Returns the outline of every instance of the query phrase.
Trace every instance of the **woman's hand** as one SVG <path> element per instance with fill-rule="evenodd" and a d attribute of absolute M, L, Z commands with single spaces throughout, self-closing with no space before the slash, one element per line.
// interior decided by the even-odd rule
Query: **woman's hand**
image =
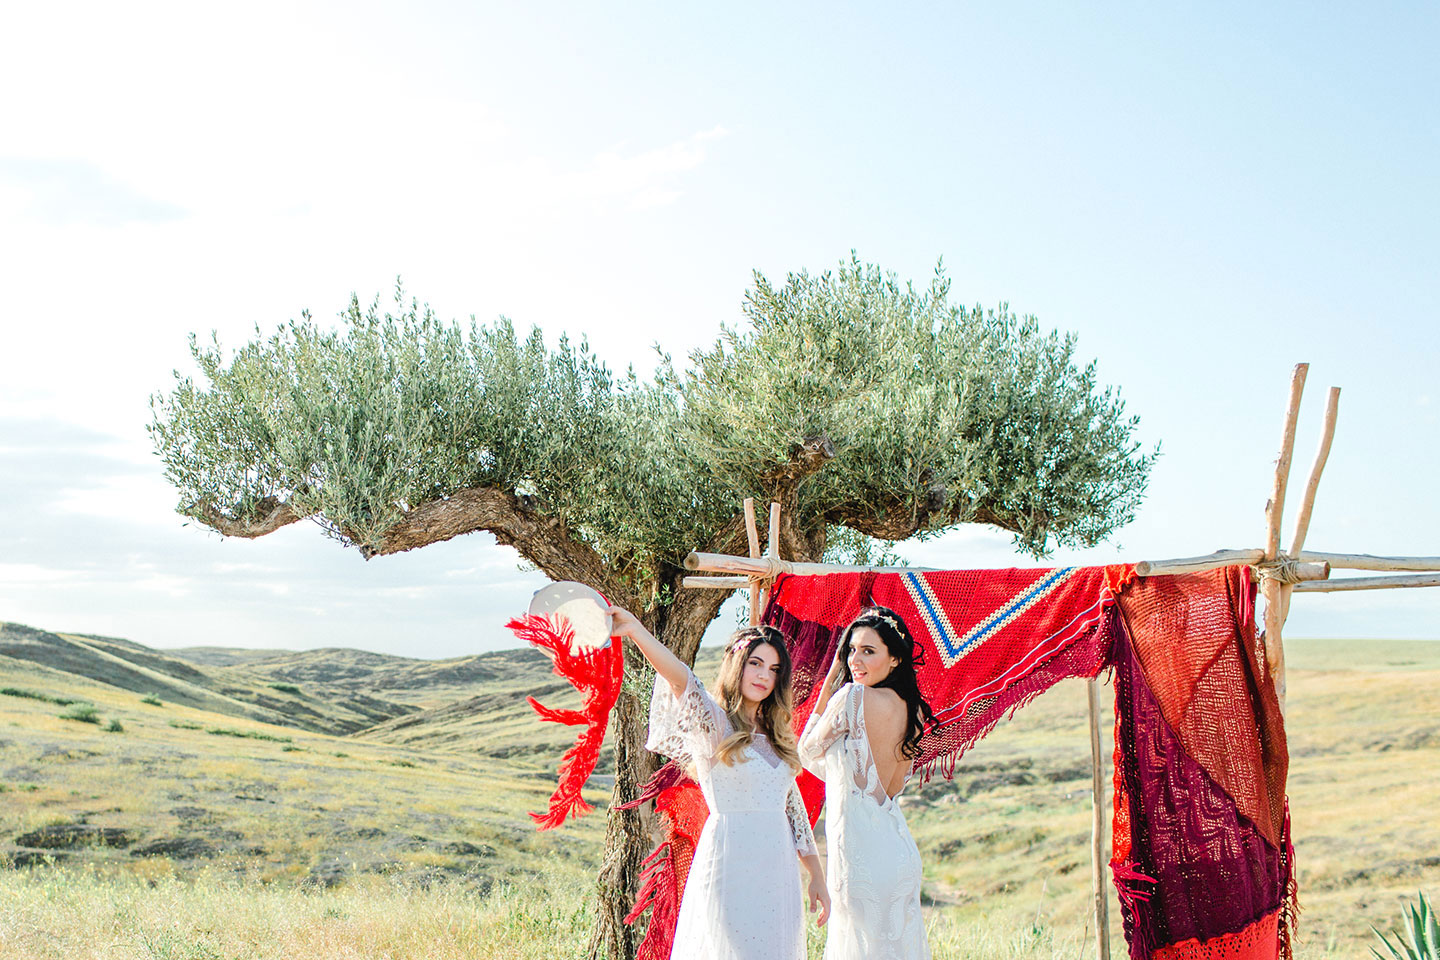
<path fill-rule="evenodd" d="M 840 655 L 844 644 L 839 644 L 837 648 L 829 669 L 824 680 L 824 688 L 828 693 L 832 693 L 840 686 L 843 676 L 844 664 Z"/>
<path fill-rule="evenodd" d="M 674 695 L 678 697 L 682 695 L 688 683 L 690 670 L 648 630 L 638 618 L 623 607 L 611 605 L 606 611 L 612 618 L 612 635 L 630 639 L 660 676 L 669 684 Z"/>
<path fill-rule="evenodd" d="M 807 891 L 808 905 L 809 912 L 814 913 L 818 910 L 817 925 L 824 926 L 828 919 L 831 909 L 831 902 L 829 893 L 822 874 L 818 869 L 811 867 Z"/>
<path fill-rule="evenodd" d="M 637 617 L 621 606 L 610 606 L 606 611 L 611 617 L 611 631 L 613 636 L 626 637 L 638 643 L 643 642 L 643 638 L 653 638 L 649 631 Z"/>

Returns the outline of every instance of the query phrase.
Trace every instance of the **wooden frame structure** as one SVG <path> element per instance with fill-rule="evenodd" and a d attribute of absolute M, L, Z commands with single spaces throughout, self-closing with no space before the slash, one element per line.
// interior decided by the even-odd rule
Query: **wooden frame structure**
<path fill-rule="evenodd" d="M 1265 506 L 1266 529 L 1262 547 L 1247 549 L 1225 549 L 1206 556 L 1137 562 L 1135 571 L 1142 576 L 1163 576 L 1199 572 L 1237 564 L 1248 564 L 1260 579 L 1266 669 L 1274 683 L 1283 716 L 1285 708 L 1285 660 L 1282 633 L 1294 592 L 1324 592 L 1440 586 L 1440 557 L 1393 557 L 1304 551 L 1319 482 L 1330 452 L 1338 414 L 1339 387 L 1329 388 L 1319 446 L 1303 493 L 1289 550 L 1281 552 L 1281 529 L 1301 400 L 1309 364 L 1301 363 L 1294 366 L 1271 494 Z M 728 576 L 686 576 L 682 582 L 689 589 L 750 589 L 750 623 L 759 622 L 771 584 L 780 573 L 803 575 L 845 572 L 925 572 L 928 568 L 888 568 L 785 561 L 778 556 L 780 503 L 770 504 L 767 551 L 761 555 L 753 498 L 744 501 L 749 557 L 693 552 L 684 561 L 686 569 Z M 1098 679 L 1087 680 L 1092 776 L 1092 884 L 1097 960 L 1110 960 L 1108 913 L 1104 865 L 1104 769 L 1099 722 Z M 1333 568 L 1406 573 L 1398 575 L 1329 579 Z"/>

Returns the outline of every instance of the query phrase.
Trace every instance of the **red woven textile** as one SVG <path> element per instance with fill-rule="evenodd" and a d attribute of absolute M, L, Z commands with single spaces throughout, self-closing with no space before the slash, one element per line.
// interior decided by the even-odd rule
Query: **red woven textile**
<path fill-rule="evenodd" d="M 1151 954 L 1151 960 L 1269 960 L 1276 956 L 1276 945 L 1279 939 L 1278 925 L 1280 916 L 1278 911 L 1266 915 L 1236 933 L 1224 934 L 1204 942 L 1192 939 L 1160 948 Z"/>
<path fill-rule="evenodd" d="M 681 900 L 698 838 L 710 812 L 698 784 L 684 775 L 672 764 L 668 764 L 643 788 L 639 798 L 623 806 L 632 808 L 647 799 L 654 799 L 656 811 L 665 830 L 665 838 L 644 862 L 641 877 L 641 887 L 633 907 L 624 919 L 627 924 L 634 924 L 649 907 L 651 913 L 645 936 L 637 949 L 636 960 L 668 960 L 671 953 Z"/>
<path fill-rule="evenodd" d="M 606 646 L 579 654 L 572 652 L 573 629 L 567 620 L 529 614 L 512 620 L 506 626 L 519 638 L 549 653 L 554 658 L 553 673 L 571 683 L 584 696 L 581 710 L 547 708 L 528 696 L 528 701 L 544 721 L 584 726 L 573 747 L 563 755 L 559 769 L 559 781 L 545 813 L 530 813 L 539 830 L 553 829 L 572 816 L 578 817 L 594 808 L 581 797 L 581 788 L 594 770 L 611 712 L 617 700 L 623 678 L 623 651 L 620 641 L 614 637 Z"/>
<path fill-rule="evenodd" d="M 923 650 L 916 674 L 921 691 L 935 710 L 939 725 L 922 740 L 919 763 L 928 775 L 939 761 L 949 774 L 957 757 L 1007 715 L 1057 681 L 1069 676 L 1095 676 L 1104 661 L 1107 635 L 1099 629 L 1106 610 L 1116 603 L 1114 590 L 1133 578 L 1133 565 L 1089 568 L 1013 569 L 891 574 L 851 573 L 777 578 L 764 619 L 791 638 L 798 719 L 809 715 L 844 628 L 866 607 L 877 603 L 900 613 Z"/>
<path fill-rule="evenodd" d="M 1294 870 L 1284 792 L 1288 761 L 1282 718 L 1254 629 L 1253 592 L 1246 567 L 1183 576 L 1142 579 L 1120 598 L 1125 628 L 1118 631 L 1111 655 L 1116 690 L 1115 833 L 1112 861 L 1133 960 L 1152 960 L 1156 957 L 1287 957 L 1295 910 Z"/>
<path fill-rule="evenodd" d="M 1248 568 L 1234 567 L 1194 575 L 1144 578 L 1125 594 L 1121 607 L 1135 652 L 1166 720 L 1188 752 L 1277 848 L 1281 845 L 1288 752 L 1278 699 L 1266 669 L 1263 646 L 1256 636 Z"/>

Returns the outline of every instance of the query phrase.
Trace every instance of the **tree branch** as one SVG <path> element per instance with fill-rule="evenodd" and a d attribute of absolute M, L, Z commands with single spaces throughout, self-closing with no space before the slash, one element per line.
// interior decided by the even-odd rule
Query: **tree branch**
<path fill-rule="evenodd" d="M 491 532 L 499 543 L 515 547 L 525 558 L 554 580 L 577 580 L 603 589 L 616 602 L 631 603 L 634 598 L 616 595 L 610 569 L 594 549 L 579 540 L 562 519 L 540 513 L 524 498 L 503 490 L 487 487 L 465 488 L 442 500 L 434 500 L 418 505 L 368 543 L 357 545 L 365 559 L 403 552 L 479 530 Z"/>
<path fill-rule="evenodd" d="M 834 445 L 828 436 L 821 434 L 806 439 L 792 450 L 789 461 L 761 474 L 761 478 L 772 491 L 772 496 L 781 491 L 797 487 L 801 480 L 817 472 L 836 456 Z"/>
<path fill-rule="evenodd" d="M 238 519 L 228 516 L 208 501 L 200 501 L 180 512 L 199 521 L 223 535 L 251 539 L 260 537 L 305 518 L 292 508 L 288 502 L 283 502 L 274 497 L 266 497 L 258 501 L 256 512 L 261 515 L 255 520 Z"/>
<path fill-rule="evenodd" d="M 925 502 L 910 501 L 893 503 L 878 512 L 870 505 L 854 502 L 843 504 L 825 514 L 825 522 L 850 528 L 875 539 L 897 541 L 908 539 L 927 527 L 938 514 L 946 525 L 961 522 L 989 524 L 1012 533 L 1018 532 L 1019 526 L 1015 521 L 1003 518 L 987 507 L 980 507 L 969 513 L 960 509 L 943 510 L 943 490 L 939 490 L 939 503 L 934 489 Z"/>

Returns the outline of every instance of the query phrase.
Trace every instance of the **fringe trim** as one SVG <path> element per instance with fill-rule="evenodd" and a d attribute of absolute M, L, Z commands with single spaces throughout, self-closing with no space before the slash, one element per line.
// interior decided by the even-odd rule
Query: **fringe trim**
<path fill-rule="evenodd" d="M 647 908 L 653 908 L 644 938 L 637 947 L 636 960 L 669 960 L 673 947 L 674 933 L 677 925 L 680 899 L 671 843 L 667 841 L 658 846 L 642 864 L 641 887 L 634 906 L 623 920 L 628 925 L 635 923 Z"/>
<path fill-rule="evenodd" d="M 1020 679 L 1017 684 L 1043 670 L 1057 658 L 1072 650 L 1075 645 L 1098 640 L 1106 646 L 1094 674 L 1074 673 L 1055 678 L 1051 683 L 1021 695 L 1010 704 L 998 710 L 964 740 L 938 754 L 917 767 L 915 771 L 921 787 L 937 775 L 953 780 L 955 770 L 962 755 L 1006 720 L 1013 718 L 1015 713 L 1052 688 L 1054 684 L 1073 676 L 1096 677 L 1110 665 L 1108 651 L 1111 638 L 1106 635 L 1106 617 L 1117 602 L 1115 594 L 1107 592 L 1102 597 L 1101 607 L 1092 620 L 1083 626 L 1079 635 Z M 1013 684 L 997 696 L 1002 698 L 1013 688 Z"/>
<path fill-rule="evenodd" d="M 557 788 L 550 798 L 547 812 L 529 814 L 539 830 L 555 829 L 571 817 L 579 817 L 595 808 L 581 797 L 581 789 L 596 765 L 611 711 L 618 697 L 623 677 L 623 650 L 619 641 L 614 639 L 606 646 L 578 654 L 573 652 L 574 631 L 567 619 L 528 614 L 510 621 L 505 625 L 520 639 L 551 654 L 554 660 L 553 673 L 570 683 L 583 695 L 583 707 L 579 710 L 548 708 L 529 696 L 527 700 L 542 721 L 585 727 L 559 764 Z"/>
<path fill-rule="evenodd" d="M 672 760 L 661 766 L 652 777 L 642 785 L 638 796 L 633 800 L 617 805 L 617 809 L 626 810 L 633 809 L 645 802 L 656 799 L 667 790 L 690 779 L 683 769 Z"/>
<path fill-rule="evenodd" d="M 1154 891 L 1140 886 L 1140 882 L 1157 883 L 1157 879 L 1144 873 L 1128 862 L 1111 862 L 1112 877 L 1122 909 L 1130 922 L 1130 950 L 1132 957 L 1150 957 L 1159 944 L 1157 935 L 1152 926 L 1150 911 L 1140 907 L 1149 903 Z"/>
<path fill-rule="evenodd" d="M 1295 853 L 1292 840 L 1288 796 L 1285 801 L 1285 814 L 1283 824 L 1283 846 L 1286 877 L 1284 894 L 1278 915 L 1278 929 L 1280 956 L 1284 960 L 1293 960 L 1293 940 L 1297 936 L 1300 911 L 1298 896 L 1298 880 L 1294 868 L 1294 859 Z"/>

